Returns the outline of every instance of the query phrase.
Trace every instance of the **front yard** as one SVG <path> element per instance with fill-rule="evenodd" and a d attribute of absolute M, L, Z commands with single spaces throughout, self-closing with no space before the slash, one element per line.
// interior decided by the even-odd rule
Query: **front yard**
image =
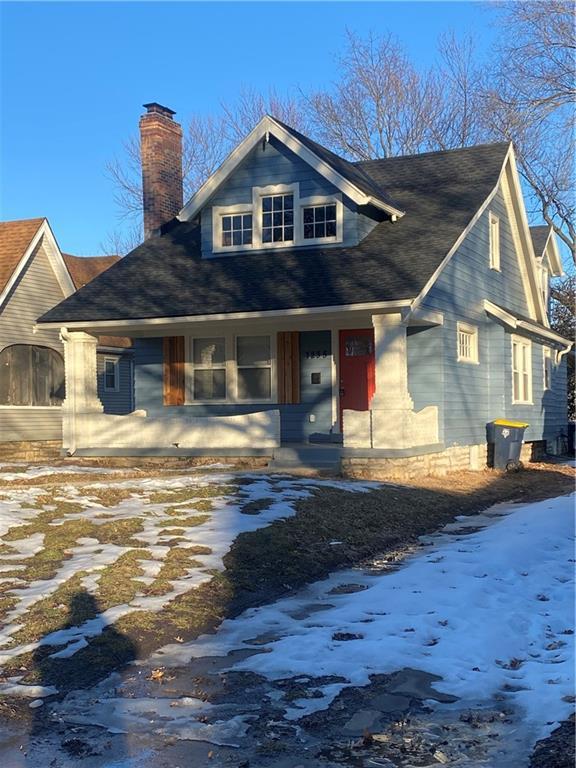
<path fill-rule="evenodd" d="M 0 467 L 0 707 L 5 745 L 4 765 L 27 752 L 27 765 L 44 765 L 47 748 L 62 765 L 104 766 L 131 753 L 139 760 L 144 746 L 131 741 L 135 733 L 146 733 L 147 765 L 161 765 L 162 754 L 176 766 L 183 738 L 194 745 L 192 764 L 241 765 L 245 755 L 229 745 L 216 752 L 213 744 L 242 744 L 244 752 L 257 749 L 249 765 L 308 765 L 306 754 L 296 763 L 278 747 L 294 739 L 289 723 L 304 718 L 316 739 L 339 728 L 343 737 L 368 738 L 383 718 L 359 716 L 356 731 L 334 714 L 361 690 L 387 697 L 395 686 L 418 712 L 428 698 L 469 700 L 472 683 L 458 654 L 461 635 L 447 636 L 468 602 L 487 603 L 486 591 L 471 589 L 484 577 L 476 557 L 457 555 L 449 574 L 469 584 L 455 603 L 441 576 L 433 590 L 401 576 L 416 566 L 413 561 L 390 576 L 404 556 L 475 536 L 475 529 L 499 525 L 498 514 L 461 520 L 430 543 L 418 538 L 434 533 L 459 516 L 471 515 L 502 501 L 532 502 L 569 493 L 573 488 L 573 471 L 558 465 L 542 465 L 516 475 L 469 473 L 401 485 L 235 472 L 225 467 L 168 469 L 64 465 L 49 467 Z M 369 765 L 362 760 L 382 759 L 367 740 L 364 757 L 325 747 L 313 757 L 327 765 Z M 489 652 L 504 654 L 499 668 L 524 683 L 524 661 L 512 652 L 519 635 L 510 630 L 510 643 Z M 563 570 L 539 569 L 543 607 L 566 611 L 566 591 L 556 607 L 549 582 L 564 584 Z M 498 599 L 505 614 L 518 591 L 515 574 L 525 566 L 522 553 L 502 577 Z M 559 633 L 570 630 L 570 617 L 549 619 L 557 627 L 549 654 L 568 645 Z M 547 505 L 537 505 L 527 518 L 542 541 Z M 477 623 L 467 619 L 471 632 L 481 635 L 482 624 L 495 619 L 493 593 L 486 614 L 479 610 Z M 492 670 L 476 688 L 483 699 L 502 681 Z M 551 522 L 549 559 L 566 532 Z M 252 690 L 253 700 L 268 702 L 241 712 L 237 704 Z M 104 748 L 94 734 L 126 731 Z M 504 571 L 510 549 L 499 560 L 492 541 L 493 569 Z M 517 621 L 528 621 L 532 603 L 519 601 Z M 370 608 L 387 607 L 392 619 L 370 617 Z M 379 589 L 390 588 L 397 577 L 400 602 Z M 442 678 L 451 695 L 432 690 L 433 681 Z M 550 518 L 565 520 L 567 504 L 563 501 Z M 266 719 L 283 718 L 272 739 Z M 391 643 L 390 637 L 405 632 L 411 642 Z M 528 681 L 544 694 L 543 681 L 536 676 Z M 393 674 L 409 674 L 403 688 Z M 70 728 L 81 734 L 70 748 Z M 375 662 L 383 648 L 389 664 Z M 482 667 L 482 641 L 478 643 L 478 668 Z M 142 731 L 143 721 L 162 724 Z M 406 697 L 407 689 L 427 694 Z M 517 536 L 514 527 L 500 535 Z M 422 623 L 424 612 L 435 617 Z"/>

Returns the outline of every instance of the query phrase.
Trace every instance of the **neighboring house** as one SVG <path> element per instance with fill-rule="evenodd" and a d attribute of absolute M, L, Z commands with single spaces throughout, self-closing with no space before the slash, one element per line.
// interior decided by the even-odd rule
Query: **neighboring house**
<path fill-rule="evenodd" d="M 38 218 L 21 221 L 0 222 L 0 443 L 6 456 L 12 448 L 15 457 L 23 452 L 24 444 L 35 443 L 27 449 L 51 448 L 60 449 L 62 436 L 62 404 L 66 395 L 63 347 L 58 330 L 35 326 L 38 315 L 48 310 L 118 261 L 118 257 L 81 258 L 61 254 L 47 219 Z M 98 392 L 107 412 L 123 414 L 132 410 L 130 340 L 126 338 L 100 337 L 97 361 L 99 375 Z"/>
<path fill-rule="evenodd" d="M 141 121 L 146 242 L 38 321 L 41 329 L 66 327 L 67 375 L 74 392 L 65 418 L 64 447 L 88 455 L 141 454 L 282 455 L 280 446 L 330 442 L 347 460 L 418 459 L 419 466 L 480 466 L 485 458 L 486 422 L 501 417 L 528 421 L 527 441 L 547 441 L 551 448 L 566 423 L 566 377 L 564 356 L 571 344 L 548 327 L 544 277 L 562 273 L 552 232 L 535 254 L 511 145 L 499 144 L 350 164 L 273 117 L 265 117 L 184 207 L 182 203 L 181 130 L 166 108 L 150 103 Z M 103 415 L 93 375 L 97 334 L 122 334 L 134 339 L 135 412 L 122 416 Z"/>

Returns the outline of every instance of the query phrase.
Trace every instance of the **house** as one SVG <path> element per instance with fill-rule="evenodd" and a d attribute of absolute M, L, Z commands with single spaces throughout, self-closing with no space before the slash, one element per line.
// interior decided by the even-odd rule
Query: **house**
<path fill-rule="evenodd" d="M 3 455 L 9 458 L 22 458 L 36 455 L 47 450 L 60 452 L 62 436 L 62 403 L 65 397 L 63 346 L 58 329 L 35 327 L 37 317 L 73 293 L 119 260 L 116 256 L 83 258 L 62 254 L 46 218 L 0 222 L 0 443 Z M 100 336 L 97 360 L 99 396 L 108 413 L 126 413 L 132 410 L 130 339 Z"/>
<path fill-rule="evenodd" d="M 146 241 L 110 269 L 40 318 L 38 328 L 59 330 L 65 340 L 67 388 L 64 446 L 80 455 L 261 455 L 304 460 L 306 455 L 331 456 L 348 463 L 391 462 L 428 470 L 482 465 L 486 455 L 486 423 L 500 416 L 529 422 L 525 439 L 552 447 L 566 420 L 566 377 L 564 356 L 571 343 L 549 328 L 543 278 L 562 273 L 553 234 L 547 232 L 542 250 L 535 254 L 511 144 L 496 144 L 356 163 L 346 161 L 273 117 L 265 116 L 185 206 L 182 199 L 181 130 L 171 111 L 153 102 L 140 120 Z M 134 342 L 134 411 L 126 416 L 104 413 L 95 380 L 97 337 L 103 333 L 128 335 Z"/>

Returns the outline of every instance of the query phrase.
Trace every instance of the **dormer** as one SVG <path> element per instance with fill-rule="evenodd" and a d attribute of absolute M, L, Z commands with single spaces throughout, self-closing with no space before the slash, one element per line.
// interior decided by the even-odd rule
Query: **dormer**
<path fill-rule="evenodd" d="M 549 286 L 551 277 L 560 277 L 564 275 L 555 233 L 551 226 L 546 225 L 540 226 L 530 227 L 530 232 L 538 269 L 540 291 L 545 307 L 548 307 L 549 297 Z"/>
<path fill-rule="evenodd" d="M 201 224 L 203 257 L 209 257 L 291 249 L 357 245 L 372 228 L 385 219 L 394 220 L 404 214 L 362 170 L 271 117 L 266 116 L 207 181 L 182 210 L 178 217 L 182 222 L 198 218 Z"/>

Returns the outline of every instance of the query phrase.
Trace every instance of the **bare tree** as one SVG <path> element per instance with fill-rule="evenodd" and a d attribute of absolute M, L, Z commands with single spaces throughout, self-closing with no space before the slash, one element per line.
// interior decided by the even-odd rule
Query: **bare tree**
<path fill-rule="evenodd" d="M 520 172 L 531 191 L 535 207 L 546 223 L 553 226 L 558 236 L 568 248 L 576 263 L 576 243 L 574 187 L 574 112 L 576 68 L 575 63 L 576 42 L 573 3 L 556 0 L 545 0 L 541 2 L 517 2 L 503 4 L 498 18 L 501 35 L 490 77 L 490 87 L 486 88 L 484 113 L 488 129 L 493 136 L 513 141 L 517 152 Z"/>

